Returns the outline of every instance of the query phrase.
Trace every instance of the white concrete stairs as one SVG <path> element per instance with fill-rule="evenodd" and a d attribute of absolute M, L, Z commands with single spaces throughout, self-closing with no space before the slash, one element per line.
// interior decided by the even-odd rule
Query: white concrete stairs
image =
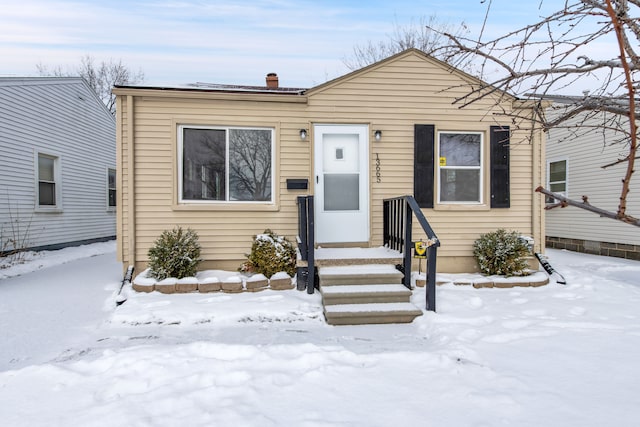
<path fill-rule="evenodd" d="M 422 315 L 422 310 L 410 302 L 412 292 L 401 283 L 403 274 L 396 269 L 393 264 L 358 264 L 364 260 L 351 261 L 357 263 L 353 265 L 343 259 L 333 261 L 325 260 L 319 262 L 318 271 L 320 290 L 322 297 L 325 318 L 330 325 L 382 324 L 391 323 L 410 323 L 418 316 Z"/>

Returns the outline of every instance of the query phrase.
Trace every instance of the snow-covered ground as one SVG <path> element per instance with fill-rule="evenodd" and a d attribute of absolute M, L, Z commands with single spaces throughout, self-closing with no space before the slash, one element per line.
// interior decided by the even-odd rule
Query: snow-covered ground
<path fill-rule="evenodd" d="M 58 256 L 63 265 L 37 268 L 54 254 L 40 254 L 37 263 L 20 266 L 20 276 L 12 277 L 12 269 L 0 270 L 0 409 L 0 424 L 10 426 L 392 426 L 404 425 L 453 426 L 636 426 L 640 415 L 640 262 L 549 250 L 550 263 L 567 278 L 566 287 L 553 282 L 540 288 L 483 289 L 447 284 L 437 288 L 438 313 L 427 312 L 409 325 L 329 326 L 322 320 L 320 296 L 294 290 L 236 294 L 130 294 L 127 302 L 116 308 L 115 297 L 123 273 L 114 259 L 113 246 L 92 252 L 93 245 Z M 414 291 L 414 303 L 424 308 L 424 287 Z"/>

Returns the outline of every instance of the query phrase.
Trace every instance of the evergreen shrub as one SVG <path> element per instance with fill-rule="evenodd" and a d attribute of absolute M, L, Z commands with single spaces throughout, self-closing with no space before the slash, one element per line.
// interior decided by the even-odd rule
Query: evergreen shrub
<path fill-rule="evenodd" d="M 162 280 L 170 277 L 179 279 L 187 277 L 195 276 L 200 259 L 200 254 L 201 248 L 198 242 L 198 237 L 196 232 L 188 227 L 185 231 L 180 226 L 171 230 L 165 230 L 155 242 L 148 252 L 149 262 L 150 276 L 158 280 Z"/>
<path fill-rule="evenodd" d="M 507 231 L 504 229 L 499 229 L 494 232 L 484 234 L 474 242 L 473 249 L 473 253 L 482 273 L 489 275 L 503 275 L 507 277 L 517 275 L 526 275 L 528 266 L 526 258 L 529 254 L 529 249 L 526 242 L 518 237 L 521 235 L 515 231 Z"/>
<path fill-rule="evenodd" d="M 285 237 L 279 236 L 268 228 L 263 234 L 254 236 L 251 253 L 245 255 L 248 259 L 240 266 L 239 270 L 243 272 L 264 274 L 266 277 L 270 277 L 274 274 L 280 272 L 286 272 L 290 276 L 294 276 L 296 267 L 296 251 L 294 245 Z"/>

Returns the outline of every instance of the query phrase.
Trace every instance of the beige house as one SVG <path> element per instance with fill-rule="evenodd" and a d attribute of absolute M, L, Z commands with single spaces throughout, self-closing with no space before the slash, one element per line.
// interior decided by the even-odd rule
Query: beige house
<path fill-rule="evenodd" d="M 297 196 L 311 194 L 315 196 L 315 233 L 317 245 L 377 247 L 383 244 L 383 199 L 412 194 L 440 240 L 438 272 L 466 272 L 478 270 L 472 255 L 472 244 L 481 234 L 503 227 L 534 237 L 537 252 L 544 244 L 543 199 L 532 190 L 544 182 L 544 147 L 541 135 L 508 128 L 512 121 L 502 113 L 525 108 L 519 100 L 506 95 L 497 107 L 491 99 L 463 109 L 451 103 L 478 80 L 419 51 L 412 49 L 310 89 L 280 88 L 276 74 L 268 74 L 266 87 L 199 85 L 178 88 L 118 86 L 113 90 L 117 97 L 117 153 L 118 173 L 117 252 L 124 265 L 135 264 L 137 272 L 146 267 L 147 251 L 162 231 L 178 225 L 196 229 L 202 245 L 203 268 L 236 269 L 250 250 L 253 236 L 268 228 L 295 241 L 298 227 Z M 420 228 L 415 228 L 414 240 L 424 236 Z"/>

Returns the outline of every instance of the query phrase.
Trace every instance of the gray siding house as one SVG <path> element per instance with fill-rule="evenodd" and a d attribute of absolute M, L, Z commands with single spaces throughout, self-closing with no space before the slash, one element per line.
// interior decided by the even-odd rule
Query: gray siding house
<path fill-rule="evenodd" d="M 53 249 L 115 238 L 116 193 L 115 119 L 87 83 L 82 78 L 30 78 L 0 77 L 0 251 L 18 249 Z"/>
<path fill-rule="evenodd" d="M 602 112 L 598 117 L 585 118 L 584 112 L 574 117 L 561 128 L 551 129 L 548 133 L 546 149 L 547 188 L 580 202 L 583 195 L 588 196 L 588 200 L 592 205 L 614 212 L 618 209 L 621 187 L 621 182 L 626 164 L 605 168 L 601 166 L 612 163 L 628 154 L 628 146 L 622 143 L 613 143 L 625 137 L 613 129 L 586 132 L 579 129 L 597 128 L 612 119 L 611 114 Z M 600 217 L 596 214 L 574 207 L 556 208 L 546 211 L 546 244 L 548 248 L 564 249 L 601 255 L 640 260 L 640 234 L 636 227 L 614 220 Z M 627 197 L 627 213 L 633 216 L 640 214 L 640 177 L 637 172 L 632 178 L 631 191 Z M 627 119 L 620 119 L 623 127 Z"/>

